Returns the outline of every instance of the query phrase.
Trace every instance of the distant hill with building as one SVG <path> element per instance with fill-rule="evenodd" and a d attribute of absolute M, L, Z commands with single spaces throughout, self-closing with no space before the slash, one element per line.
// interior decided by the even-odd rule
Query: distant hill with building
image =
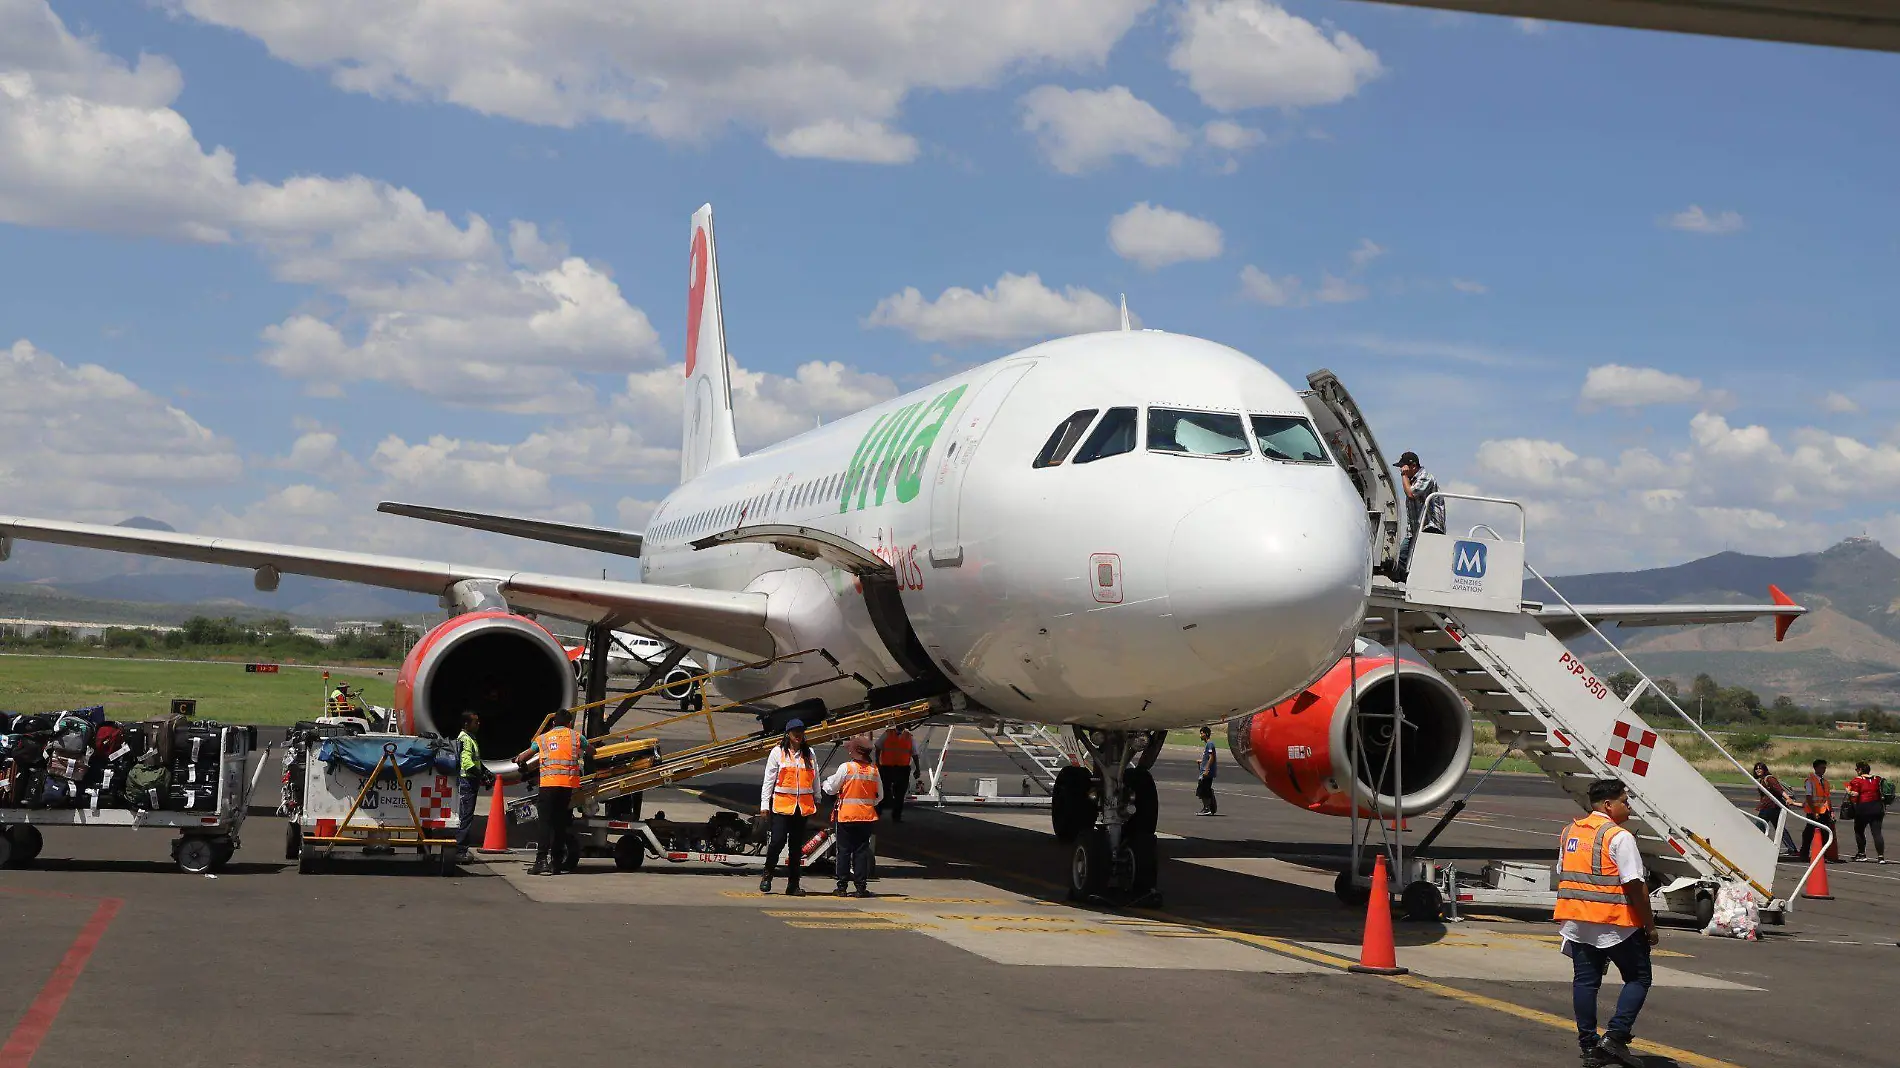
<path fill-rule="evenodd" d="M 1810 611 L 1794 624 L 1783 643 L 1775 643 L 1772 622 L 1709 627 L 1631 628 L 1610 634 L 1647 673 L 1688 683 L 1698 672 L 1707 672 L 1726 685 L 1745 685 L 1769 700 L 1784 693 L 1804 705 L 1819 707 L 1879 704 L 1890 709 L 1900 706 L 1900 560 L 1871 538 L 1855 537 L 1820 552 L 1786 557 L 1766 557 L 1727 552 L 1667 568 L 1570 576 L 1552 580 L 1575 603 L 1762 603 L 1769 600 L 1768 585 L 1775 584 Z M 1527 583 L 1526 599 L 1549 600 L 1548 592 Z M 1589 658 L 1606 671 L 1613 656 L 1603 651 Z"/>

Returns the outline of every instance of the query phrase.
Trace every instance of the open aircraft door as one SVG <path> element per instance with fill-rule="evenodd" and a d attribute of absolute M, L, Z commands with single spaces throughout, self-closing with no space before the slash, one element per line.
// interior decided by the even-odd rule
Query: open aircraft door
<path fill-rule="evenodd" d="M 1333 372 L 1323 369 L 1308 374 L 1309 389 L 1300 393 L 1311 416 L 1338 462 L 1344 467 L 1365 502 L 1372 528 L 1374 565 L 1395 564 L 1402 539 L 1404 518 L 1399 489 L 1363 414 Z"/>

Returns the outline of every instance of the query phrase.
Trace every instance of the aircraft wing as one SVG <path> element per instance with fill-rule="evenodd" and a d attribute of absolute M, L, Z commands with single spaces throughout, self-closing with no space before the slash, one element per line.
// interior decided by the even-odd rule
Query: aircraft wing
<path fill-rule="evenodd" d="M 606 528 L 384 501 L 377 507 L 380 512 L 538 541 L 563 545 L 631 557 L 640 557 L 643 546 L 643 535 Z"/>
<path fill-rule="evenodd" d="M 0 515 L 0 561 L 8 558 L 13 540 L 46 542 L 252 569 L 257 572 L 259 589 L 272 589 L 279 574 L 298 574 L 434 595 L 449 603 L 457 583 L 490 584 L 510 608 L 649 633 L 715 654 L 749 660 L 766 658 L 777 652 L 766 624 L 765 595 L 479 568 L 441 562 L 178 533 Z"/>
<path fill-rule="evenodd" d="M 1797 604 L 1776 586 L 1770 586 L 1771 604 L 1660 604 L 1638 605 L 1575 605 L 1574 610 L 1559 605 L 1546 607 L 1533 613 L 1555 637 L 1566 639 L 1585 633 L 1587 629 L 1578 614 L 1596 624 L 1611 624 L 1621 627 L 1673 626 L 1746 622 L 1765 617 L 1774 617 L 1776 625 L 1776 641 L 1782 641 L 1793 620 L 1807 612 L 1806 608 Z"/>

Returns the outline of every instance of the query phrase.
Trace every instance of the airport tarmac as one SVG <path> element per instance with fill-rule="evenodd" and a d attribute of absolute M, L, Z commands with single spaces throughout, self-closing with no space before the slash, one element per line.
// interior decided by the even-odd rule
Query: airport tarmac
<path fill-rule="evenodd" d="M 880 897 L 868 901 L 759 895 L 756 876 L 650 862 L 642 872 L 621 874 L 601 858 L 562 878 L 526 877 L 520 854 L 475 864 L 453 880 L 412 873 L 412 861 L 337 863 L 332 873 L 301 876 L 282 859 L 280 821 L 258 814 L 234 863 L 217 879 L 177 874 L 159 831 L 51 832 L 37 868 L 0 872 L 8 967 L 0 968 L 0 1065 L 263 1065 L 565 1063 L 615 1055 L 689 1065 L 1120 1065 L 1280 1061 L 1435 1066 L 1576 1064 L 1567 969 L 1550 925 L 1534 913 L 1397 927 L 1402 978 L 1348 975 L 1363 915 L 1336 902 L 1330 884 L 1343 856 L 1344 822 L 1291 809 L 1229 765 L 1221 769 L 1221 817 L 1194 816 L 1192 750 L 1170 750 L 1159 764 L 1165 909 L 1120 911 L 1073 907 L 1062 900 L 1066 856 L 1046 830 L 1044 812 L 918 810 L 881 833 Z M 1702 937 L 1683 926 L 1666 931 L 1639 1037 L 1651 1065 L 1870 1065 L 1896 1062 L 1887 984 L 1855 980 L 1893 974 L 1900 870 L 1845 864 L 1831 869 L 1836 901 L 1801 902 L 1786 928 L 1766 927 L 1759 945 Z M 1542 857 L 1568 813 L 1568 802 L 1534 777 L 1494 779 L 1442 842 L 1447 858 Z M 649 796 L 646 809 L 680 819 L 757 802 L 752 773 L 736 772 Z M 1008 765 L 974 747 L 955 751 L 958 769 L 996 775 Z M 806 889 L 828 890 L 830 877 L 815 872 Z"/>

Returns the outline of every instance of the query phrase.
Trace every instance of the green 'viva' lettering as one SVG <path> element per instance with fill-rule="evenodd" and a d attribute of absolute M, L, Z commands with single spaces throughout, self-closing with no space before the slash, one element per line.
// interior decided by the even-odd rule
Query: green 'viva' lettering
<path fill-rule="evenodd" d="M 968 386 L 960 385 L 925 403 L 921 402 L 878 417 L 860 440 L 845 474 L 838 507 L 841 513 L 852 509 L 855 494 L 855 508 L 862 510 L 869 502 L 881 505 L 894 482 L 897 502 L 902 503 L 915 499 L 921 488 L 925 462 L 937 438 Z"/>

